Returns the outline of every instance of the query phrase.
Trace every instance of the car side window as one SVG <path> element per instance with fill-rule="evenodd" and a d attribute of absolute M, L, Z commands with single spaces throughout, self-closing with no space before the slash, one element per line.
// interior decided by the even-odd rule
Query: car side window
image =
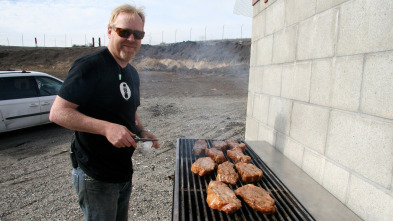
<path fill-rule="evenodd" d="M 38 95 L 37 92 L 35 83 L 31 77 L 3 77 L 5 78 L 0 78 L 0 100 L 20 99 L 25 98 L 35 97 Z"/>
<path fill-rule="evenodd" d="M 57 95 L 63 83 L 55 79 L 48 77 L 35 77 L 39 90 L 41 96 L 44 96 Z"/>

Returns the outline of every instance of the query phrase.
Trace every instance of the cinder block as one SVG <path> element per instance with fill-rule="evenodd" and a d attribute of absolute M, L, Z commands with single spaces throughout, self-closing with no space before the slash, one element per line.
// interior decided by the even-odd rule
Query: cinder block
<path fill-rule="evenodd" d="M 268 35 L 280 30 L 284 27 L 285 23 L 285 4 L 284 0 L 277 0 L 277 2 L 270 7 L 266 9 L 266 35 Z"/>
<path fill-rule="evenodd" d="M 249 72 L 249 78 L 248 91 L 251 92 L 255 92 L 255 77 L 257 70 L 257 68 L 255 67 L 250 67 Z"/>
<path fill-rule="evenodd" d="M 336 60 L 335 73 L 335 83 L 333 89 L 332 103 L 332 107 L 352 111 L 357 111 L 359 108 L 360 95 L 362 78 L 363 56 L 357 56 L 353 57 L 339 58 Z"/>
<path fill-rule="evenodd" d="M 267 120 L 269 108 L 269 97 L 261 94 L 256 94 L 254 95 L 254 99 L 253 106 L 254 104 L 253 111 L 253 117 L 257 120 L 263 123 L 267 124 Z"/>
<path fill-rule="evenodd" d="M 291 139 L 287 139 L 287 143 L 285 147 L 284 148 L 283 154 L 294 163 L 299 167 L 301 168 L 302 166 L 304 154 L 305 151 L 303 146 Z"/>
<path fill-rule="evenodd" d="M 276 131 L 274 129 L 270 128 L 265 125 L 261 123 L 259 125 L 259 129 L 258 140 L 263 141 L 265 141 L 269 143 L 270 145 L 275 146 Z"/>
<path fill-rule="evenodd" d="M 317 182 L 322 185 L 322 182 L 326 160 L 320 155 L 318 155 L 306 149 L 305 148 L 304 153 L 302 169 L 311 177 Z"/>
<path fill-rule="evenodd" d="M 347 3 L 341 5 L 340 14 L 338 42 L 337 43 L 337 56 L 384 51 L 393 49 L 393 1 L 387 0 L 373 1 L 375 0 L 359 0 L 355 1 L 350 1 Z"/>
<path fill-rule="evenodd" d="M 386 221 L 391 221 L 393 216 L 393 196 L 386 193 L 382 191 L 377 187 L 371 184 L 356 176 L 352 175 L 351 177 L 349 193 L 347 206 L 351 209 L 363 219 L 365 220 Z"/>
<path fill-rule="evenodd" d="M 332 163 L 333 162 L 326 161 L 325 168 L 323 176 L 323 180 L 322 184 L 324 188 L 328 190 L 331 193 L 338 199 L 343 203 L 345 204 L 350 175 L 349 172 L 342 168 Z"/>
<path fill-rule="evenodd" d="M 304 20 L 314 15 L 315 14 L 316 4 L 316 0 L 298 0 L 296 1 L 286 1 L 286 18 L 287 26 L 289 26 L 293 24 Z"/>
<path fill-rule="evenodd" d="M 349 0 L 328 0 L 330 1 L 322 0 L 317 0 L 316 12 L 318 13 L 325 10 L 329 9 L 342 3 L 347 1 Z"/>
<path fill-rule="evenodd" d="M 293 106 L 291 121 L 290 130 L 290 137 L 305 145 L 321 154 L 325 154 L 325 145 L 328 126 L 329 118 L 329 110 L 324 108 L 319 107 L 295 102 Z"/>
<path fill-rule="evenodd" d="M 268 66 L 264 68 L 264 70 L 262 83 L 262 92 L 266 94 L 278 96 L 280 96 L 281 88 L 281 77 L 282 67 L 280 66 Z"/>
<path fill-rule="evenodd" d="M 310 102 L 316 104 L 324 106 L 331 107 L 332 105 L 332 99 L 334 91 L 335 79 L 335 60 L 331 59 L 327 59 L 323 60 L 317 60 L 313 62 L 312 67 L 311 85 L 310 92 Z"/>
<path fill-rule="evenodd" d="M 257 46 L 256 50 L 257 54 L 256 55 L 257 58 L 256 65 L 264 65 L 271 64 L 272 62 L 272 57 L 273 39 L 273 35 L 270 35 L 266 37 L 258 40 L 257 42 Z"/>
<path fill-rule="evenodd" d="M 361 111 L 368 114 L 382 117 L 386 118 L 393 119 L 393 52 L 392 51 L 388 52 L 379 54 L 366 56 L 365 63 L 364 78 L 363 83 L 363 93 L 361 105 Z"/>
<path fill-rule="evenodd" d="M 260 12 L 260 13 L 253 17 L 252 30 L 252 39 L 255 40 L 259 40 L 259 39 L 264 37 L 265 35 L 266 17 L 266 12 L 264 11 Z"/>
<path fill-rule="evenodd" d="M 313 61 L 311 82 L 310 101 L 312 103 L 344 110 L 358 112 L 359 106 L 362 78 L 363 60 L 363 56 L 357 56 L 353 57 L 348 57 L 333 59 Z"/>
<path fill-rule="evenodd" d="M 254 5 L 253 6 L 253 17 L 254 17 L 260 13 L 260 1 L 258 2 Z"/>
<path fill-rule="evenodd" d="M 333 57 L 335 52 L 335 39 L 336 33 L 337 17 L 339 12 L 338 9 L 332 9 L 320 14 L 315 16 L 299 24 L 298 39 L 297 56 L 297 60 L 301 60 L 312 59 L 320 58 Z"/>
<path fill-rule="evenodd" d="M 258 93 L 262 92 L 263 82 L 264 68 L 262 67 L 256 67 L 255 70 L 254 76 L 253 80 L 255 81 L 248 83 L 251 84 L 252 84 L 255 92 Z"/>
<path fill-rule="evenodd" d="M 332 111 L 328 135 L 327 144 L 326 156 L 351 170 L 353 170 L 374 182 L 379 184 L 387 189 L 391 187 L 393 162 L 393 124 L 373 119 L 364 118 L 358 115 L 353 115 L 337 111 Z"/>
<path fill-rule="evenodd" d="M 285 148 L 288 144 L 289 140 L 288 142 L 289 138 L 286 135 L 278 132 L 276 134 L 276 141 L 275 139 L 276 145 L 274 147 L 279 151 L 282 153 L 284 153 Z"/>
<path fill-rule="evenodd" d="M 284 29 L 280 32 L 276 32 L 274 35 L 273 50 L 273 62 L 274 64 L 281 63 L 291 62 L 295 61 L 296 51 L 296 44 L 297 26 L 293 26 L 286 29 Z"/>
<path fill-rule="evenodd" d="M 254 67 L 256 66 L 257 58 L 257 40 L 252 40 L 250 51 L 250 67 Z"/>
<path fill-rule="evenodd" d="M 246 123 L 245 140 L 248 141 L 257 141 L 258 139 L 258 133 L 259 125 L 256 119 L 253 118 L 249 116 L 248 115 L 246 119 Z"/>
<path fill-rule="evenodd" d="M 254 93 L 250 92 L 248 94 L 247 109 L 247 116 L 252 116 L 253 106 L 253 101 Z"/>
<path fill-rule="evenodd" d="M 278 131 L 287 135 L 289 135 L 289 131 L 291 119 L 292 105 L 292 101 L 285 99 L 273 97 L 270 99 L 269 112 L 268 121 L 268 125 Z"/>
<path fill-rule="evenodd" d="M 304 63 L 299 63 L 288 65 L 283 66 L 282 77 L 281 96 L 285 98 L 308 102 L 309 100 L 310 87 L 311 73 L 311 62 L 302 62 Z"/>

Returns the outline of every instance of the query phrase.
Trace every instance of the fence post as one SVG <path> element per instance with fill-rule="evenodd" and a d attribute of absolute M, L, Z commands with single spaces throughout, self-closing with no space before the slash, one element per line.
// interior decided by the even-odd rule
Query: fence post
<path fill-rule="evenodd" d="M 99 47 L 101 47 L 101 38 L 99 36 Z"/>
<path fill-rule="evenodd" d="M 95 47 L 94 37 L 92 37 L 92 47 Z"/>

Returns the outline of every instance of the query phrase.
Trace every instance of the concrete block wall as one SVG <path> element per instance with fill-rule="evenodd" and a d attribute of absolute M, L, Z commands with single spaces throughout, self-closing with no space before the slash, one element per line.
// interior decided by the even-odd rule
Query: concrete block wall
<path fill-rule="evenodd" d="M 389 0 L 295 0 L 270 0 L 266 4 L 261 0 L 253 6 L 253 27 L 246 129 L 246 140 L 267 141 L 280 151 L 364 220 L 393 220 L 393 1 Z"/>

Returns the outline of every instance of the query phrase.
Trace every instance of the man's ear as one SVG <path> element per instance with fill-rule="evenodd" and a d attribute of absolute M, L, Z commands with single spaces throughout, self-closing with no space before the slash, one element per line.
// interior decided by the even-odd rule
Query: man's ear
<path fill-rule="evenodd" d="M 111 34 L 113 33 L 113 29 L 110 27 L 109 26 L 107 31 L 108 37 L 108 39 L 111 39 Z"/>

